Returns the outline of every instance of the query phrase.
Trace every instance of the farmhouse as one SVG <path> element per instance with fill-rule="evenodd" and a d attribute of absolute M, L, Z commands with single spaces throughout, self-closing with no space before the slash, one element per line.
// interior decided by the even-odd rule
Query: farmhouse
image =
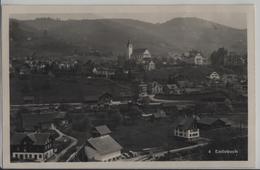
<path fill-rule="evenodd" d="M 52 156 L 54 154 L 53 149 L 53 142 L 54 140 L 50 133 L 15 133 L 11 135 L 11 159 L 16 160 L 41 161 L 39 162 L 41 162 L 46 160 Z"/>
<path fill-rule="evenodd" d="M 200 129 L 211 129 L 223 127 L 230 126 L 230 125 L 227 120 L 216 118 L 212 118 L 204 117 L 197 121 L 197 124 Z"/>
<path fill-rule="evenodd" d="M 186 139 L 190 141 L 191 140 L 193 140 L 199 137 L 200 136 L 200 132 L 195 119 L 191 117 L 187 117 L 180 121 L 174 130 L 174 136 L 181 138 Z"/>
<path fill-rule="evenodd" d="M 122 146 L 115 141 L 110 135 L 104 135 L 106 136 L 102 136 L 88 139 L 88 140 L 85 147 L 85 153 L 87 157 L 88 161 L 101 161 L 105 162 L 110 161 L 115 161 L 121 158 L 121 154 Z"/>

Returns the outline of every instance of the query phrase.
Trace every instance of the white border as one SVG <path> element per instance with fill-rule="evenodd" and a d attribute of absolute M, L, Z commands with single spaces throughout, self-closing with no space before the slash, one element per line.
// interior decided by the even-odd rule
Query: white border
<path fill-rule="evenodd" d="M 107 1 L 98 0 L 94 1 L 89 1 L 77 0 L 72 2 L 67 0 L 63 1 L 56 0 L 52 1 L 44 1 L 44 3 L 41 1 L 25 1 L 23 0 L 22 2 L 17 0 L 4 0 L 3 3 L 6 4 L 33 4 L 31 3 L 38 4 L 47 4 L 45 3 L 52 4 L 62 4 L 59 2 L 62 2 L 63 6 L 65 4 L 107 4 Z M 227 1 L 220 0 L 216 2 L 210 0 L 206 1 L 179 1 L 178 0 L 173 2 L 171 1 L 163 0 L 159 2 L 154 0 L 150 0 L 149 2 L 144 0 L 136 2 L 136 0 L 132 1 L 131 2 L 131 3 L 138 4 L 184 4 L 199 4 L 208 3 L 206 4 L 215 3 L 213 4 L 220 3 L 225 4 Z M 252 4 L 256 4 L 256 1 L 242 1 L 236 0 L 238 1 L 228 1 L 229 4 L 230 3 L 242 3 L 247 4 L 251 3 Z M 106 162 L 106 168 L 118 168 L 112 164 L 114 163 L 112 163 L 107 164 Z M 120 0 L 120 4 L 130 4 L 129 1 L 121 1 Z M 115 1 L 110 1 L 109 4 L 118 4 L 119 2 Z M 259 20 L 256 24 L 256 30 L 259 30 Z M 259 41 L 259 35 L 257 31 L 256 34 L 256 40 Z M 256 48 L 256 56 L 259 54 L 259 49 Z M 256 75 L 256 82 L 258 86 L 259 80 L 257 76 Z M 163 167 L 157 166 L 153 166 L 153 168 L 161 168 Z M 259 63 L 259 59 L 256 57 L 256 63 Z M 219 165 L 214 168 L 221 168 L 221 165 Z M 71 166 L 67 168 L 75 168 L 75 166 Z M 259 135 L 260 134 L 256 133 L 258 135 L 257 137 L 259 142 Z M 259 110 L 259 106 L 257 104 L 257 111 Z M 128 167 L 127 164 L 124 164 L 124 167 Z M 257 124 L 257 129 L 259 129 L 259 124 Z M 257 119 L 259 120 L 259 115 L 257 115 Z M 258 144 L 257 149 L 258 150 L 259 149 L 259 145 Z M 259 17 L 259 11 L 257 11 L 258 15 Z M 259 71 L 260 70 L 256 67 L 257 70 Z M 258 159 L 259 157 L 259 151 L 258 153 Z M 53 168 L 51 165 L 49 168 Z M 259 162 L 257 164 L 259 167 Z M 193 166 L 193 168 L 197 168 L 195 167 Z M 96 168 L 98 167 L 94 167 L 92 168 Z M 257 102 L 255 103 L 258 103 L 258 99 Z M 167 167 L 169 168 L 173 167 L 171 166 L 172 167 Z M 239 167 L 242 168 L 244 167 Z"/>

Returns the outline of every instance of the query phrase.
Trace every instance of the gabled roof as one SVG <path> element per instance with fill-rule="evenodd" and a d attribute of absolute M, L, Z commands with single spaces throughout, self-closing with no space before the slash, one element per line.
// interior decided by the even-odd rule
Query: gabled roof
<path fill-rule="evenodd" d="M 100 126 L 96 126 L 95 129 L 100 135 L 106 135 L 111 133 L 111 131 L 106 125 L 102 125 Z"/>
<path fill-rule="evenodd" d="M 203 124 L 210 125 L 216 122 L 217 121 L 221 121 L 226 123 L 227 125 L 228 121 L 224 119 L 215 118 L 203 117 L 205 118 L 201 118 L 201 119 L 197 121 L 198 123 Z"/>
<path fill-rule="evenodd" d="M 31 141 L 32 139 L 33 145 L 44 145 L 49 138 L 50 138 L 51 134 L 49 133 L 38 133 L 32 132 L 34 133 L 14 133 L 11 137 L 11 145 L 17 145 L 21 144 L 21 143 L 27 136 Z"/>
<path fill-rule="evenodd" d="M 185 130 L 189 129 L 193 129 L 194 127 L 195 125 L 196 127 L 195 123 L 196 123 L 195 119 L 191 117 L 188 117 L 183 119 L 178 123 L 177 127 Z"/>
<path fill-rule="evenodd" d="M 133 54 L 131 55 L 141 55 L 148 49 L 144 48 L 138 48 L 140 49 L 135 49 L 133 50 Z"/>
<path fill-rule="evenodd" d="M 106 136 L 102 136 L 88 139 L 88 144 L 94 149 L 101 155 L 103 155 L 111 153 L 120 151 L 122 149 L 121 145 L 116 142 L 110 135 L 104 135 Z"/>

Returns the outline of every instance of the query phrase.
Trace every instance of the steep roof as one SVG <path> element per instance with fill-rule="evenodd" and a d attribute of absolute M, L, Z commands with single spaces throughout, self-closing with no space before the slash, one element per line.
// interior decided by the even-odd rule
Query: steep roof
<path fill-rule="evenodd" d="M 27 137 L 28 137 L 33 141 L 33 145 L 44 145 L 49 138 L 50 138 L 51 134 L 49 133 L 38 133 L 32 132 L 34 133 L 14 133 L 11 137 L 11 144 L 13 145 L 17 145 L 21 144 L 22 141 Z"/>
<path fill-rule="evenodd" d="M 191 117 L 188 117 L 183 119 L 178 123 L 177 127 L 185 130 L 189 129 L 193 129 L 196 125 L 196 123 L 195 119 Z"/>
<path fill-rule="evenodd" d="M 133 55 L 141 55 L 148 49 L 144 48 L 140 48 L 138 49 L 134 49 L 133 51 Z"/>
<path fill-rule="evenodd" d="M 197 121 L 198 123 L 203 124 L 210 125 L 216 122 L 217 121 L 221 121 L 226 123 L 227 125 L 228 121 L 224 119 L 215 118 L 203 117 L 205 118 L 201 118 L 201 119 Z"/>
<path fill-rule="evenodd" d="M 106 136 L 102 136 L 88 139 L 88 141 L 89 145 L 93 148 L 101 155 L 103 155 L 119 151 L 122 149 L 122 146 L 115 141 L 110 135 L 104 135 Z"/>
<path fill-rule="evenodd" d="M 100 126 L 96 126 L 95 128 L 99 134 L 100 133 L 102 135 L 110 134 L 111 132 L 111 131 L 106 125 L 102 125 Z"/>

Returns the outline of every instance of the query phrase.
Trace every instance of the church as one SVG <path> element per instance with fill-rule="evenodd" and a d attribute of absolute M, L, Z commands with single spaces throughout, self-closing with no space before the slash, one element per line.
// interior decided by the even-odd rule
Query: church
<path fill-rule="evenodd" d="M 135 49 L 134 50 L 133 45 L 130 40 L 129 40 L 127 44 L 127 59 L 129 60 L 133 60 L 138 64 L 145 64 L 146 62 L 150 62 L 151 60 L 151 54 L 147 48 L 141 48 Z"/>

